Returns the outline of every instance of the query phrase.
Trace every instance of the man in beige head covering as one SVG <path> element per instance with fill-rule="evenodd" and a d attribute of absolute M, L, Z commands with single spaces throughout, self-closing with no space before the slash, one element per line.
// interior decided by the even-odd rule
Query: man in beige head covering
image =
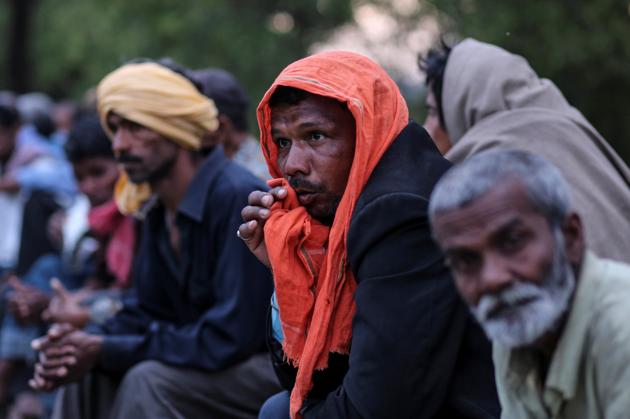
<path fill-rule="evenodd" d="M 132 274 L 134 293 L 120 312 L 104 325 L 88 327 L 88 333 L 62 325 L 53 325 L 47 335 L 32 343 L 42 354 L 31 386 L 45 391 L 67 384 L 58 398 L 53 418 L 205 417 L 254 418 L 262 401 L 279 389 L 268 356 L 260 353 L 263 348 L 267 306 L 272 288 L 270 273 L 248 250 L 234 234 L 240 223 L 240 210 L 246 203 L 249 192 L 266 186 L 251 174 L 228 160 L 219 146 L 207 151 L 206 157 L 199 152 L 202 136 L 218 127 L 214 103 L 201 94 L 185 69 L 165 64 L 147 62 L 125 65 L 106 76 L 98 87 L 98 108 L 103 126 L 110 136 L 115 155 L 124 173 L 116 189 L 116 201 L 121 211 L 141 215 L 145 218 Z"/>
<path fill-rule="evenodd" d="M 498 47 L 467 38 L 444 54 L 430 53 L 422 65 L 427 72 L 427 79 L 430 92 L 427 99 L 429 111 L 425 126 L 442 152 L 454 163 L 458 163 L 477 153 L 490 148 L 511 148 L 529 151 L 543 156 L 560 168 L 570 185 L 574 208 L 583 217 L 590 248 L 600 256 L 630 263 L 630 169 L 579 111 L 570 105 L 552 82 L 537 75 L 524 58 L 510 53 Z"/>

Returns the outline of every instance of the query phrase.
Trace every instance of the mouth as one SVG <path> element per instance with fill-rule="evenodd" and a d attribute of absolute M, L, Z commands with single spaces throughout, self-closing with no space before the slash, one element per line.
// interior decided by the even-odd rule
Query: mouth
<path fill-rule="evenodd" d="M 318 194 L 317 192 L 306 190 L 296 190 L 296 195 L 297 193 L 298 200 L 302 206 L 306 206 L 312 203 Z"/>
<path fill-rule="evenodd" d="M 532 297 L 527 297 L 509 304 L 501 302 L 494 307 L 489 311 L 487 315 L 487 319 L 491 319 L 511 317 L 524 307 L 536 300 L 536 298 Z"/>

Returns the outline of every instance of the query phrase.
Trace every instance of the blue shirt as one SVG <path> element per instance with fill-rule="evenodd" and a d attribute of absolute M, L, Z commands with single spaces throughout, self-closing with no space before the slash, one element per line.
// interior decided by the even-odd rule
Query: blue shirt
<path fill-rule="evenodd" d="M 265 184 L 243 168 L 229 161 L 219 148 L 210 154 L 193 179 L 177 211 L 176 222 L 181 236 L 179 258 L 172 252 L 165 220 L 165 209 L 160 205 L 150 210 L 144 223 L 141 240 L 134 265 L 134 288 L 123 309 L 101 329 L 105 335 L 99 365 L 105 370 L 122 371 L 140 361 L 151 359 L 173 365 L 214 370 L 225 368 L 263 350 L 268 306 L 273 286 L 269 270 L 261 264 L 236 235 L 237 228 L 241 223 L 240 211 L 247 203 L 248 194 L 253 190 L 266 189 Z"/>

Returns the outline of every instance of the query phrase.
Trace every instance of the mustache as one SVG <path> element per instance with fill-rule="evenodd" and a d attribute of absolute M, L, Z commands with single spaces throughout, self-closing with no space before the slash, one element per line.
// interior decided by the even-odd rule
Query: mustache
<path fill-rule="evenodd" d="M 143 160 L 139 157 L 128 153 L 121 153 L 115 157 L 117 163 L 141 163 L 142 161 Z"/>
<path fill-rule="evenodd" d="M 522 302 L 529 301 L 535 301 L 543 297 L 544 291 L 537 286 L 526 282 L 518 282 L 496 295 L 491 294 L 485 295 L 481 298 L 477 306 L 472 308 L 474 314 L 481 323 L 488 321 L 493 314 L 502 307 L 506 308 L 515 306 Z"/>
<path fill-rule="evenodd" d="M 307 180 L 300 176 L 293 176 L 288 178 L 288 182 L 293 189 L 300 189 L 307 190 L 311 192 L 324 192 L 324 188 L 320 185 L 311 182 Z"/>

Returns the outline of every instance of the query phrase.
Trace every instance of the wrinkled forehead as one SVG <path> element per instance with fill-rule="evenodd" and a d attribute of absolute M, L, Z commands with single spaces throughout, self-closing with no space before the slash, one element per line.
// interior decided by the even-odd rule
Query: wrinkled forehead
<path fill-rule="evenodd" d="M 517 223 L 528 224 L 535 218 L 547 219 L 535 207 L 531 201 L 524 185 L 520 182 L 510 179 L 499 183 L 478 197 L 458 208 L 437 212 L 433 219 L 433 229 L 436 237 L 441 244 L 466 238 L 482 237 L 493 234 L 509 225 Z"/>

